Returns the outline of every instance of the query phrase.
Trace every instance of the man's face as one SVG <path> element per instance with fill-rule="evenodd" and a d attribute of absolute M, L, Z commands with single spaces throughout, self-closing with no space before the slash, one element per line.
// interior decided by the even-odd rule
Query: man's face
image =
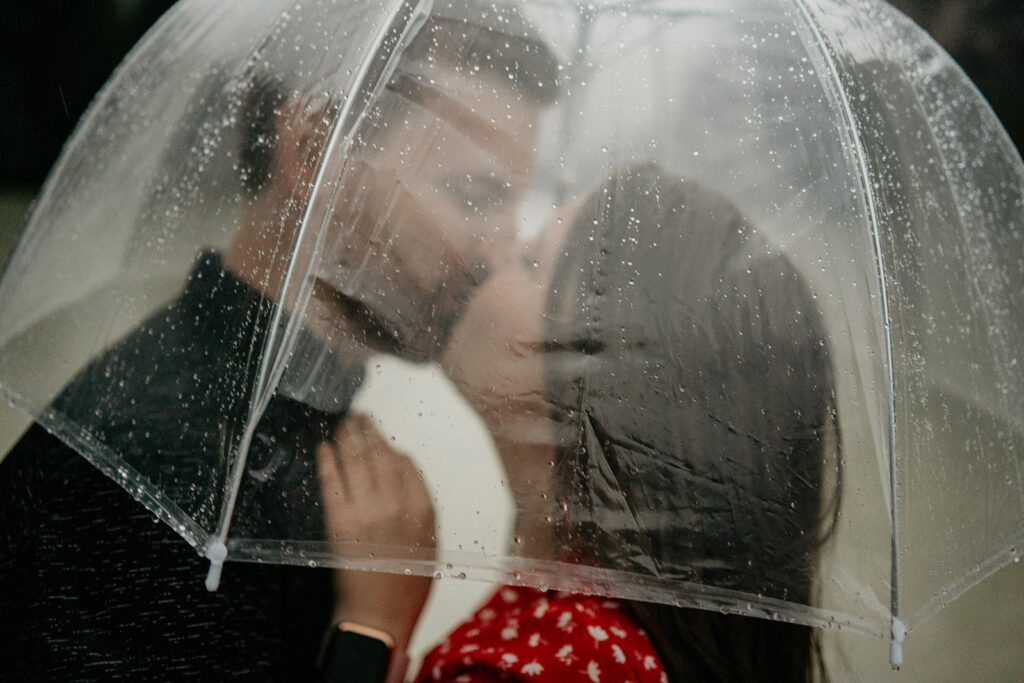
<path fill-rule="evenodd" d="M 435 64 L 428 77 L 400 74 L 392 80 L 371 117 L 360 131 L 365 141 L 363 150 L 346 165 L 319 284 L 329 286 L 349 317 L 362 326 L 376 346 L 419 361 L 438 356 L 473 289 L 485 278 L 493 255 L 509 248 L 515 233 L 518 205 L 531 180 L 537 108 L 487 72 Z"/>

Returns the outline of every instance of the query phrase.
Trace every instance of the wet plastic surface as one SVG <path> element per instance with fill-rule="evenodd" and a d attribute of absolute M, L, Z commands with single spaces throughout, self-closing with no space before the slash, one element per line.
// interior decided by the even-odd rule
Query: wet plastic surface
<path fill-rule="evenodd" d="M 0 283 L 0 391 L 124 486 L 204 554 L 224 543 L 228 559 L 341 566 L 527 583 L 847 628 L 888 638 L 893 617 L 912 627 L 1019 554 L 1024 537 L 1024 311 L 1024 167 L 995 118 L 959 69 L 916 26 L 881 3 L 802 0 L 500 5 L 449 4 L 184 2 L 142 41 L 95 101 L 54 171 Z M 311 445 L 328 437 L 369 387 L 402 410 L 411 435 L 398 444 L 422 468 L 443 528 L 432 545 L 329 538 Z M 445 515 L 470 516 L 508 504 L 516 520 L 507 537 L 445 536 Z M 436 401 L 412 408 L 406 376 L 376 372 L 384 356 L 432 367 Z M 485 444 L 418 456 L 444 440 L 439 431 L 484 435 Z M 479 462 L 500 460 L 498 478 L 481 479 Z"/>

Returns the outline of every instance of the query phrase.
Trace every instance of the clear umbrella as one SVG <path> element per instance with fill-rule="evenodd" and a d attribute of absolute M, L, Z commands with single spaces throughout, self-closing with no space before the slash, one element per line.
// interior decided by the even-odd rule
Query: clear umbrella
<path fill-rule="evenodd" d="M 526 583 L 854 630 L 894 640 L 1018 555 L 1024 538 L 1023 423 L 1024 166 L 991 111 L 953 62 L 913 24 L 882 3 L 786 0 L 484 4 L 463 3 L 191 2 L 180 3 L 141 42 L 93 103 L 53 172 L 0 282 L 0 390 L 128 490 L 211 561 L 211 588 L 225 559 L 338 566 Z M 425 470 L 443 528 L 435 545 L 341 542 L 326 534 L 312 451 L 372 389 L 414 434 L 400 444 Z M 445 518 L 494 510 L 500 500 L 516 518 L 507 536 L 444 535 Z M 427 406 L 408 404 L 409 378 L 384 372 L 393 357 L 423 364 L 435 384 Z M 442 432 L 481 434 L 481 444 L 424 456 Z M 481 479 L 478 463 L 497 454 L 503 463 L 495 481 Z M 536 276 L 531 287 L 509 274 L 509 260 Z"/>

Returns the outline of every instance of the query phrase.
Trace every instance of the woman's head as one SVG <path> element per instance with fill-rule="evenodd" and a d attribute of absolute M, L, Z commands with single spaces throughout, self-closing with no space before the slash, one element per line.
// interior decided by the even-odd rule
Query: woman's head
<path fill-rule="evenodd" d="M 568 503 L 562 538 L 587 560 L 588 556 L 603 566 L 710 584 L 800 602 L 809 601 L 815 552 L 830 526 L 835 507 L 823 499 L 825 469 L 836 467 L 837 434 L 831 365 L 821 320 L 811 294 L 790 261 L 772 249 L 729 201 L 696 183 L 665 174 L 650 164 L 614 174 L 585 200 L 566 237 L 548 291 L 546 398 L 555 416 L 574 438 L 561 444 L 558 456 L 560 494 Z"/>
<path fill-rule="evenodd" d="M 696 183 L 664 174 L 653 166 L 641 166 L 611 177 L 585 201 L 566 237 L 548 289 L 548 326 L 547 399 L 564 432 L 576 437 L 559 445 L 557 487 L 566 512 L 559 525 L 560 539 L 583 561 L 807 604 L 812 602 L 817 551 L 830 534 L 838 511 L 839 443 L 831 362 L 819 312 L 801 276 L 788 259 L 776 252 L 729 201 Z M 652 638 L 674 680 L 758 680 L 768 670 L 780 680 L 811 680 L 821 673 L 815 635 L 809 627 L 634 602 L 630 606 Z M 575 362 L 565 362 L 558 354 L 576 354 Z M 826 494 L 830 470 L 835 488 Z"/>
<path fill-rule="evenodd" d="M 697 183 L 666 174 L 651 164 L 615 173 L 574 206 L 564 209 L 525 260 L 498 267 L 477 294 L 455 332 L 445 361 L 450 373 L 487 421 L 500 444 L 524 444 L 506 464 L 517 493 L 547 486 L 543 513 L 554 521 L 555 553 L 605 568 L 633 571 L 662 580 L 689 581 L 806 604 L 812 599 L 816 552 L 830 532 L 838 504 L 837 494 L 825 493 L 826 480 L 837 482 L 838 443 L 831 363 L 822 323 L 812 295 L 792 263 L 771 246 L 729 201 Z M 678 641 L 685 638 L 701 652 L 682 658 L 708 662 L 744 643 L 748 663 L 778 656 L 796 671 L 807 671 L 813 638 L 784 624 L 636 605 L 643 622 L 668 652 L 684 652 Z M 690 670 L 712 675 L 714 667 Z M 520 504 L 521 517 L 534 511 Z"/>

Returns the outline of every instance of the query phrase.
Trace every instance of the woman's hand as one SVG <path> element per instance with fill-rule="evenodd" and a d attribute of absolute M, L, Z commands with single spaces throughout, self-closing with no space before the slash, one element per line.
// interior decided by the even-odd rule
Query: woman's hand
<path fill-rule="evenodd" d="M 321 491 L 329 539 L 339 547 L 351 544 L 431 547 L 435 544 L 434 511 L 421 475 L 410 460 L 392 449 L 366 416 L 353 416 L 336 431 L 334 442 L 322 443 L 317 452 Z M 394 637 L 398 648 L 405 649 L 430 590 L 431 578 L 339 569 L 335 574 L 336 594 L 335 620 L 356 622 L 385 631 Z"/>

